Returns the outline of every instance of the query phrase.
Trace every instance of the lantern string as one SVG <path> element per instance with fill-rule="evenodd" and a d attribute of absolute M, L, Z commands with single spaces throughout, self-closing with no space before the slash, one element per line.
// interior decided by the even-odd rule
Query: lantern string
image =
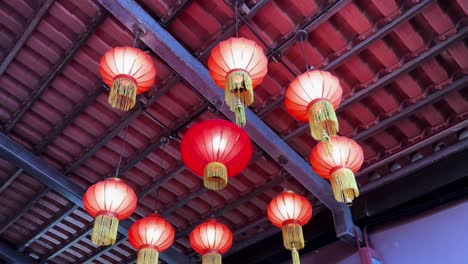
<path fill-rule="evenodd" d="M 160 188 L 160 185 L 159 182 L 156 188 L 155 208 L 155 213 L 157 213 L 158 209 L 159 192 Z M 163 164 L 163 156 L 165 149 L 165 147 L 166 143 L 164 142 L 161 149 L 162 149 L 162 152 L 160 156 L 160 167 L 162 172 L 164 173 Z"/>
<path fill-rule="evenodd" d="M 309 66 L 308 64 L 306 55 L 304 45 L 304 41 L 306 40 L 300 42 L 301 46 L 301 49 L 304 60 L 306 72 L 309 71 Z"/>
<path fill-rule="evenodd" d="M 116 168 L 115 174 L 115 178 L 118 178 L 119 176 L 120 168 L 123 157 L 123 154 L 126 141 L 127 137 L 128 129 L 129 126 L 127 124 L 124 134 L 123 142 L 120 151 L 118 164 Z"/>
<path fill-rule="evenodd" d="M 133 47 L 137 47 L 137 46 L 139 39 L 139 38 L 141 31 L 139 28 L 136 28 L 135 31 L 135 35 L 133 43 Z"/>
<path fill-rule="evenodd" d="M 234 9 L 235 13 L 235 22 L 236 34 L 236 38 L 238 38 L 238 29 L 239 31 L 238 24 L 238 8 L 239 0 L 235 0 L 235 9 L 234 7 L 235 11 Z"/>

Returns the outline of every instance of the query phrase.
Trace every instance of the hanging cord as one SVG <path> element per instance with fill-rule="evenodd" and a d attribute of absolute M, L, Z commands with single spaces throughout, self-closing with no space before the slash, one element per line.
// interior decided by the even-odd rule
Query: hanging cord
<path fill-rule="evenodd" d="M 284 191 L 288 190 L 286 185 L 287 183 L 287 178 L 288 174 L 285 168 L 284 168 L 288 162 L 288 159 L 282 155 L 278 158 L 278 163 L 279 163 L 281 167 L 280 172 L 280 177 L 282 177 L 282 181 L 281 184 L 283 188 Z"/>
<path fill-rule="evenodd" d="M 306 71 L 309 71 L 309 66 L 308 64 L 306 55 L 304 45 L 304 41 L 301 41 L 301 49 L 304 60 L 305 66 Z"/>
<path fill-rule="evenodd" d="M 162 152 L 160 156 L 160 166 L 162 173 L 163 175 L 165 170 L 163 168 L 163 156 L 165 149 L 165 145 L 169 143 L 167 142 L 163 142 L 162 149 L 161 147 Z M 159 196 L 160 184 L 158 184 L 156 188 L 155 208 L 155 213 L 159 212 L 158 211 L 158 204 Z"/>
<path fill-rule="evenodd" d="M 141 33 L 141 29 L 137 27 L 136 27 L 134 31 L 135 33 L 135 35 L 133 43 L 133 47 L 137 47 L 137 46 L 139 42 L 139 38 Z"/>
<path fill-rule="evenodd" d="M 238 38 L 238 29 L 239 31 L 238 24 L 238 8 L 239 0 L 235 0 L 235 8 L 234 6 L 235 11 L 234 9 L 235 15 L 235 24 L 236 34 L 236 38 Z"/>
<path fill-rule="evenodd" d="M 118 178 L 119 176 L 120 168 L 123 157 L 123 153 L 127 137 L 128 129 L 129 126 L 127 124 L 124 134 L 123 142 L 121 147 L 119 159 L 118 164 L 116 168 L 115 174 L 115 178 Z"/>

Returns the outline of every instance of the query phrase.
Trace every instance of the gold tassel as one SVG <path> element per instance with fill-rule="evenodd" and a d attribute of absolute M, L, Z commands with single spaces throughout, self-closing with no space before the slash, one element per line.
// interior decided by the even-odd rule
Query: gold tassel
<path fill-rule="evenodd" d="M 300 264 L 300 257 L 298 252 L 296 248 L 294 247 L 293 246 L 292 253 L 292 264 Z"/>
<path fill-rule="evenodd" d="M 308 115 L 310 128 L 312 137 L 316 140 L 323 142 L 329 155 L 332 153 L 330 141 L 330 136 L 335 136 L 339 130 L 339 125 L 337 117 L 334 109 L 332 104 L 328 100 L 322 99 L 311 104 L 308 109 Z"/>
<path fill-rule="evenodd" d="M 138 251 L 137 264 L 157 264 L 158 262 L 159 253 L 155 248 L 147 247 L 145 248 L 143 248 Z"/>
<path fill-rule="evenodd" d="M 334 195 L 337 201 L 346 203 L 347 206 L 351 206 L 353 202 L 354 198 L 359 196 L 359 192 L 355 178 L 353 173 L 350 169 L 344 168 L 340 168 L 333 172 L 330 179 L 331 184 Z"/>
<path fill-rule="evenodd" d="M 212 190 L 220 190 L 226 187 L 227 183 L 228 183 L 227 174 L 227 169 L 225 165 L 221 163 L 217 162 L 211 162 L 206 165 L 204 169 L 204 186 L 209 189 Z"/>
<path fill-rule="evenodd" d="M 301 225 L 295 223 L 291 223 L 283 226 L 282 228 L 284 247 L 289 250 L 291 250 L 294 248 L 298 250 L 304 248 L 304 244 L 305 244 Z"/>
<path fill-rule="evenodd" d="M 114 244 L 116 241 L 118 227 L 119 221 L 116 217 L 109 215 L 98 215 L 95 220 L 93 229 L 91 239 L 94 244 L 98 246 L 105 246 Z"/>
<path fill-rule="evenodd" d="M 131 78 L 119 77 L 121 78 L 116 78 L 113 82 L 112 86 L 108 100 L 109 104 L 114 108 L 124 111 L 127 111 L 131 109 L 135 106 L 136 100 L 137 87 L 135 82 Z"/>
<path fill-rule="evenodd" d="M 207 253 L 202 256 L 202 264 L 222 264 L 222 257 L 220 254 L 216 253 Z"/>
<path fill-rule="evenodd" d="M 245 111 L 244 106 L 249 106 L 253 103 L 254 99 L 254 95 L 253 90 L 252 81 L 248 73 L 242 70 L 238 70 L 230 72 L 226 79 L 226 83 L 225 98 L 226 104 L 230 106 L 230 110 L 235 113 L 236 119 L 236 124 L 242 127 L 246 125 Z"/>
<path fill-rule="evenodd" d="M 239 103 L 235 108 L 235 112 L 236 124 L 241 127 L 243 127 L 246 125 L 246 121 L 245 110 L 243 105 Z"/>

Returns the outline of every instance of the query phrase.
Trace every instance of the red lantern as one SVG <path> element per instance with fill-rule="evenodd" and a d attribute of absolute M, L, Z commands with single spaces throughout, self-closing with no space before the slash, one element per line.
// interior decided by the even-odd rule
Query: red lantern
<path fill-rule="evenodd" d="M 116 239 L 119 220 L 122 220 L 130 216 L 136 208 L 137 202 L 137 196 L 131 187 L 124 183 L 121 179 L 115 178 L 108 178 L 89 187 L 83 198 L 84 209 L 95 219 L 93 231 L 91 238 L 92 242 L 99 246 L 110 245 L 115 243 Z"/>
<path fill-rule="evenodd" d="M 330 180 L 336 201 L 345 202 L 348 206 L 352 205 L 353 198 L 359 196 L 359 191 L 353 174 L 359 170 L 364 160 L 364 156 L 361 146 L 353 140 L 342 136 L 335 136 L 330 139 L 333 151 L 331 155 L 327 155 L 326 150 L 322 143 L 317 144 L 312 151 L 310 158 L 310 162 L 314 171 L 322 177 Z"/>
<path fill-rule="evenodd" d="M 227 178 L 239 174 L 248 164 L 251 158 L 253 149 L 250 139 L 244 130 L 230 122 L 223 120 L 208 120 L 199 123 L 193 126 L 187 131 L 182 140 L 181 147 L 181 156 L 183 161 L 188 168 L 196 174 L 204 177 L 204 184 L 206 188 L 213 190 L 219 190 L 224 188 L 227 184 Z"/>
<path fill-rule="evenodd" d="M 164 251 L 170 247 L 174 240 L 175 232 L 172 226 L 165 220 L 157 214 L 150 214 L 150 215 L 135 222 L 131 227 L 128 233 L 128 241 L 138 252 L 137 264 L 151 264 L 158 263 L 158 259 L 159 253 Z"/>
<path fill-rule="evenodd" d="M 292 81 L 285 93 L 285 104 L 289 113 L 297 119 L 301 121 L 309 122 L 311 134 L 315 140 L 319 140 L 323 142 L 327 142 L 330 136 L 336 135 L 339 129 L 339 126 L 335 111 L 342 99 L 342 89 L 338 79 L 330 73 L 325 71 L 316 70 L 314 71 L 309 71 L 300 75 Z"/>
<path fill-rule="evenodd" d="M 283 191 L 271 201 L 267 208 L 267 217 L 277 227 L 282 228 L 283 236 L 283 240 L 285 248 L 292 251 L 293 264 L 300 264 L 298 250 L 304 248 L 304 239 L 302 230 L 302 226 L 306 224 L 312 217 L 312 206 L 306 198 L 291 191 Z"/>
<path fill-rule="evenodd" d="M 111 89 L 108 100 L 110 105 L 115 108 L 126 111 L 134 107 L 136 100 L 136 95 L 146 91 L 155 83 L 156 70 L 153 61 L 149 55 L 137 48 L 127 46 L 125 47 L 115 47 L 106 52 L 100 61 L 100 73 L 103 80 Z"/>
<path fill-rule="evenodd" d="M 236 123 L 240 126 L 245 126 L 246 123 L 244 105 L 248 106 L 252 104 L 254 100 L 254 96 L 253 89 L 260 84 L 267 73 L 268 59 L 264 54 L 262 48 L 253 41 L 243 38 L 231 38 L 221 42 L 212 50 L 208 63 L 210 74 L 216 84 L 225 90 L 225 101 L 230 107 L 231 111 L 235 113 L 236 119 Z"/>
<path fill-rule="evenodd" d="M 219 222 L 214 219 L 210 219 L 205 222 L 199 225 L 191 232 L 190 237 L 190 243 L 192 248 L 198 253 L 202 255 L 202 264 L 222 264 L 222 254 L 226 253 L 232 246 L 233 236 L 232 232 L 223 224 Z"/>

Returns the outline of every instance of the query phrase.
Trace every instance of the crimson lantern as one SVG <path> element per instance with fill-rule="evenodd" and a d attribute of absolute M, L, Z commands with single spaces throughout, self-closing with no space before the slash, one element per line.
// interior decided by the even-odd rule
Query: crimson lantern
<path fill-rule="evenodd" d="M 111 89 L 108 100 L 110 105 L 115 108 L 126 111 L 134 107 L 136 100 L 136 95 L 146 91 L 155 83 L 156 70 L 153 61 L 149 55 L 139 49 L 132 47 L 126 46 L 124 47 L 115 47 L 106 52 L 100 61 L 100 73 L 103 80 Z"/>
<path fill-rule="evenodd" d="M 304 248 L 304 239 L 302 230 L 302 226 L 306 224 L 312 217 L 312 206 L 306 198 L 291 191 L 285 190 L 273 199 L 267 207 L 267 217 L 277 227 L 282 228 L 284 247 L 287 249 L 292 251 L 293 264 L 300 264 L 298 250 Z"/>
<path fill-rule="evenodd" d="M 248 164 L 251 158 L 253 149 L 250 139 L 245 131 L 241 128 L 230 122 L 223 120 L 208 120 L 199 123 L 193 126 L 187 131 L 182 140 L 181 147 L 181 156 L 183 161 L 188 168 L 196 174 L 204 177 L 204 186 L 209 189 L 214 190 L 219 190 L 224 188 L 227 184 L 227 178 L 239 174 Z"/>
<path fill-rule="evenodd" d="M 94 226 L 91 238 L 92 242 L 99 246 L 110 245 L 115 243 L 116 239 L 119 220 L 122 220 L 130 216 L 136 208 L 137 202 L 137 196 L 131 187 L 124 183 L 121 179 L 115 178 L 108 178 L 89 187 L 83 198 L 84 209 L 95 219 Z"/>
<path fill-rule="evenodd" d="M 360 168 L 363 162 L 364 158 L 363 152 L 361 146 L 353 140 L 342 136 L 333 136 L 330 140 L 333 150 L 331 155 L 327 155 L 325 147 L 320 143 L 315 146 L 310 156 L 310 162 L 314 171 L 322 177 L 330 180 L 336 201 L 345 202 L 348 206 L 352 205 L 354 198 L 359 196 L 359 192 L 354 175 Z"/>
<path fill-rule="evenodd" d="M 202 255 L 202 264 L 222 264 L 222 257 L 221 255 L 225 253 L 231 248 L 233 240 L 233 235 L 231 231 L 223 224 L 219 222 L 214 219 L 210 219 L 199 225 L 191 232 L 190 237 L 190 243 L 192 248 L 198 253 Z"/>
<path fill-rule="evenodd" d="M 135 222 L 131 227 L 128 233 L 128 241 L 138 252 L 137 264 L 151 264 L 158 263 L 158 259 L 159 253 L 169 248 L 172 244 L 174 240 L 175 232 L 170 223 L 169 223 L 160 216 L 156 214 L 150 214 L 150 215 Z"/>
<path fill-rule="evenodd" d="M 289 113 L 297 119 L 301 121 L 309 122 L 311 133 L 314 139 L 324 142 L 328 142 L 330 136 L 336 135 L 339 129 L 339 124 L 336 115 L 335 110 L 341 102 L 342 96 L 342 89 L 338 79 L 330 73 L 326 71 L 315 70 L 306 72 L 300 75 L 291 82 L 285 93 L 285 104 Z"/>
<path fill-rule="evenodd" d="M 236 123 L 240 126 L 245 126 L 246 123 L 244 105 L 248 106 L 252 104 L 254 100 L 254 96 L 253 89 L 261 83 L 267 72 L 268 59 L 264 54 L 262 48 L 253 41 L 245 38 L 231 38 L 221 42 L 212 50 L 208 63 L 208 67 L 212 78 L 218 86 L 225 90 L 225 101 L 230 107 L 231 111 L 235 113 L 236 119 Z"/>

